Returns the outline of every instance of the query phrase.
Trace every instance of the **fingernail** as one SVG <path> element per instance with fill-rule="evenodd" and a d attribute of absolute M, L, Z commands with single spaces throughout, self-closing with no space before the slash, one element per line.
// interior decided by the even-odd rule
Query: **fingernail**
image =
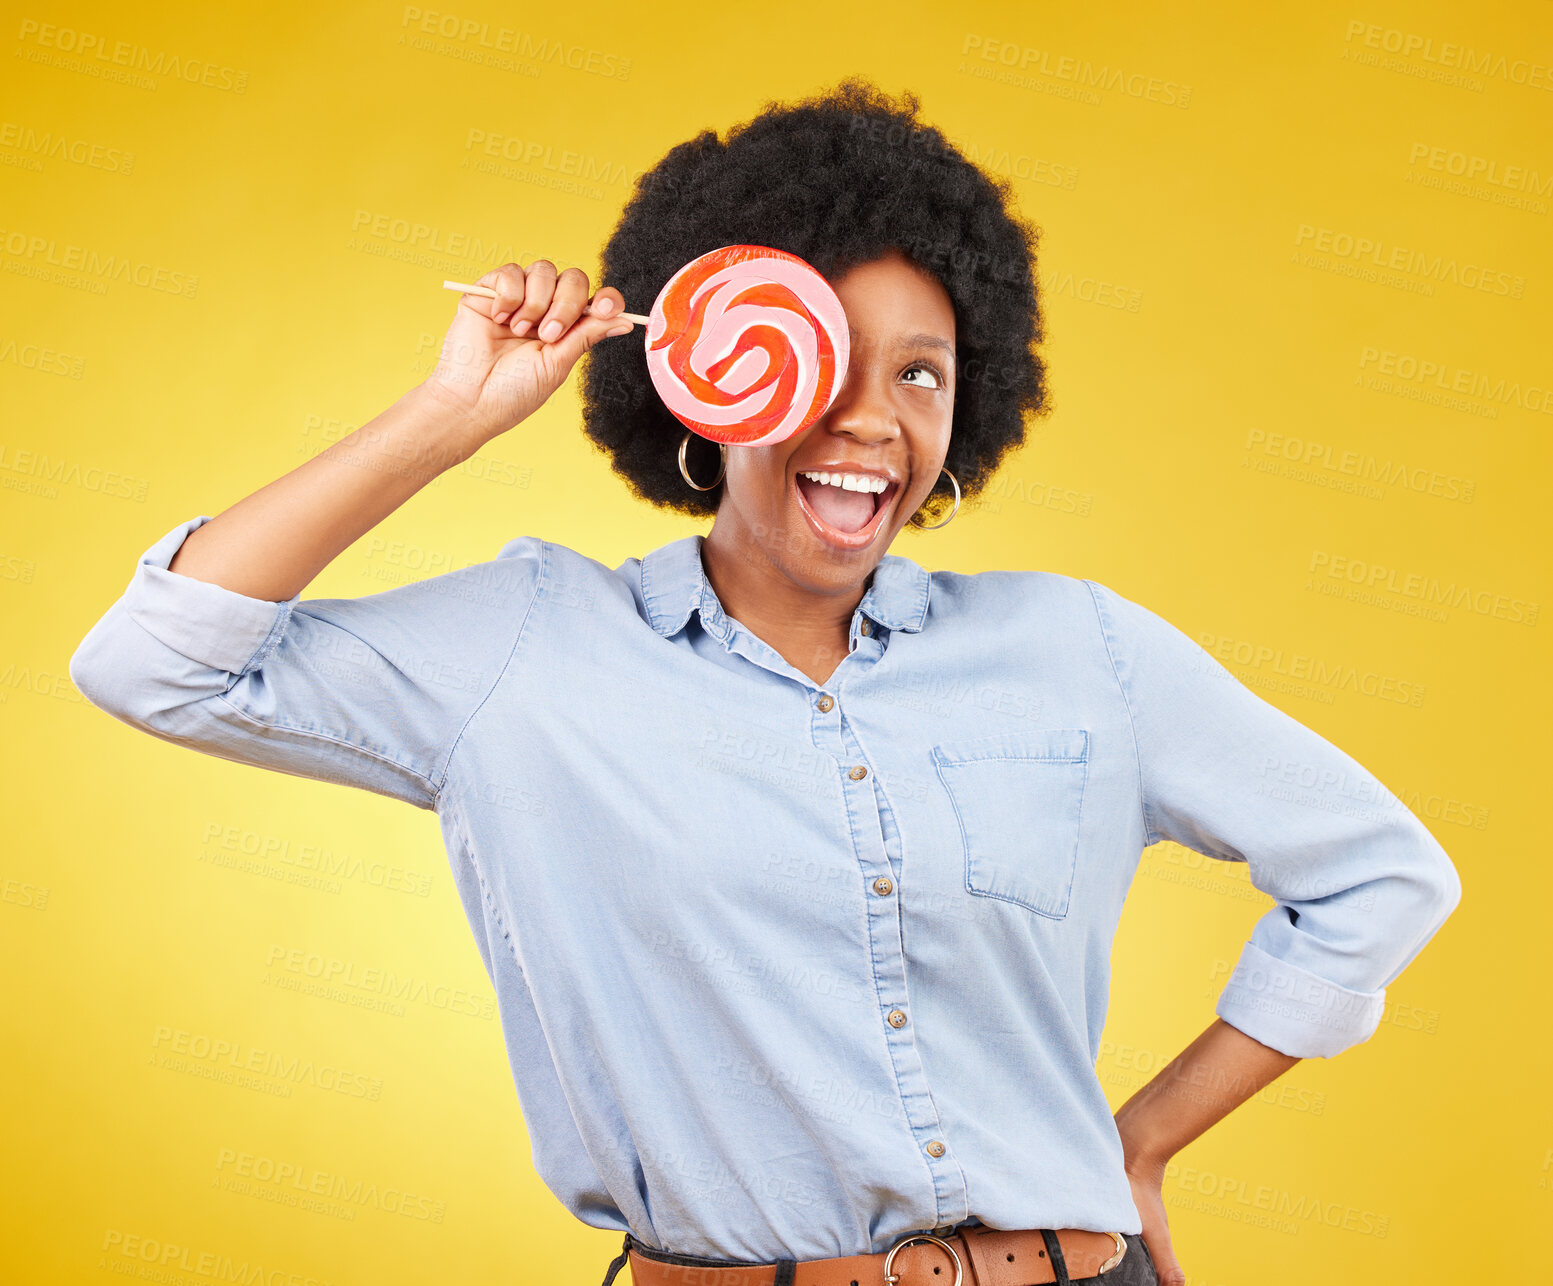
<path fill-rule="evenodd" d="M 554 341 L 561 332 L 562 327 L 559 321 L 553 319 L 542 326 L 539 333 L 540 338 L 548 342 Z"/>
<path fill-rule="evenodd" d="M 608 329 L 605 334 L 610 337 L 623 335 L 629 333 L 634 328 L 632 323 L 628 321 L 616 325 Z"/>
<path fill-rule="evenodd" d="M 613 311 L 614 304 L 612 299 L 606 298 L 596 301 L 593 310 L 595 314 L 602 317 L 610 315 Z"/>
<path fill-rule="evenodd" d="M 511 310 L 504 310 L 494 315 L 493 320 L 498 324 L 504 324 L 511 315 Z"/>
<path fill-rule="evenodd" d="M 529 329 L 531 325 L 530 320 L 524 320 L 513 325 L 514 334 L 520 336 L 524 335 Z"/>

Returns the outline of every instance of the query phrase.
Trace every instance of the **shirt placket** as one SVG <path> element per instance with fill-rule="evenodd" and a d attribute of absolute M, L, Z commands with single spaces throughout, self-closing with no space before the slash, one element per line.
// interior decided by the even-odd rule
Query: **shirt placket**
<path fill-rule="evenodd" d="M 813 745 L 838 760 L 852 844 L 866 891 L 867 923 L 879 1016 L 906 1120 L 924 1164 L 934 1201 L 934 1225 L 953 1225 L 970 1217 L 966 1180 L 948 1140 L 919 1055 L 907 982 L 903 929 L 899 901 L 901 858 L 899 831 L 889 805 L 847 715 L 845 693 L 847 681 L 874 665 L 884 653 L 889 632 L 859 613 L 853 620 L 849 653 L 823 688 L 809 682 Z"/>

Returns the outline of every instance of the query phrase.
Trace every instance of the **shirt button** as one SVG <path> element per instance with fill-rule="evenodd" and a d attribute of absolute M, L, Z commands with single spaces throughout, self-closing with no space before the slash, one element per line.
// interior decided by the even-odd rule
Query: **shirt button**
<path fill-rule="evenodd" d="M 855 781 L 862 780 L 867 776 L 868 770 L 865 766 L 859 765 L 853 767 L 849 773 L 850 778 Z"/>
<path fill-rule="evenodd" d="M 887 1019 L 892 1026 L 898 1028 L 902 1027 L 907 1022 L 907 1017 L 903 1011 L 897 1009 L 892 1011 L 888 1014 Z"/>
<path fill-rule="evenodd" d="M 861 622 L 860 629 L 860 633 L 865 636 L 871 635 L 872 627 L 870 620 L 865 619 Z"/>
<path fill-rule="evenodd" d="M 945 1144 L 938 1140 L 932 1140 L 925 1145 L 925 1149 L 932 1157 L 939 1157 L 943 1155 L 946 1150 Z"/>
<path fill-rule="evenodd" d="M 881 876 L 873 882 L 873 888 L 876 893 L 881 896 L 885 896 L 891 893 L 893 889 L 893 883 L 890 878 Z"/>
<path fill-rule="evenodd" d="M 818 709 L 822 712 L 828 712 L 833 708 L 834 702 L 832 698 L 827 694 L 822 694 L 818 699 L 816 703 Z"/>

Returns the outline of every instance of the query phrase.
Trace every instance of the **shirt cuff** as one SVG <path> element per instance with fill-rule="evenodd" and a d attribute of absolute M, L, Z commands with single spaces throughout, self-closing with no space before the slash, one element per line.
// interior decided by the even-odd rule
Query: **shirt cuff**
<path fill-rule="evenodd" d="M 178 525 L 142 553 L 123 599 L 130 617 L 168 648 L 197 663 L 240 676 L 260 665 L 281 639 L 298 596 L 280 603 L 246 596 L 220 586 L 167 570 L 168 565 L 189 534 L 212 519 L 207 514 Z"/>
<path fill-rule="evenodd" d="M 1234 972 L 1217 1001 L 1216 1013 L 1225 1021 L 1261 1043 L 1293 1057 L 1331 1057 L 1369 1038 L 1377 1029 L 1383 1013 L 1385 991 L 1361 992 L 1344 987 L 1273 956 L 1248 940 Z"/>

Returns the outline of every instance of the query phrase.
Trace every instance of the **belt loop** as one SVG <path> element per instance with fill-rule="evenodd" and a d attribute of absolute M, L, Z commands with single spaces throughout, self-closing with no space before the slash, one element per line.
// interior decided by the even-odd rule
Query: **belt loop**
<path fill-rule="evenodd" d="M 790 1259 L 780 1259 L 776 1261 L 776 1269 L 773 1286 L 793 1286 L 797 1261 Z"/>
<path fill-rule="evenodd" d="M 631 1242 L 631 1234 L 626 1232 L 622 1246 L 622 1251 L 609 1265 L 602 1286 L 611 1286 L 616 1275 L 626 1263 Z"/>
<path fill-rule="evenodd" d="M 953 1233 L 966 1253 L 966 1260 L 969 1271 L 966 1275 L 969 1279 L 963 1286 L 990 1286 L 992 1279 L 986 1268 L 981 1249 L 977 1244 L 978 1238 L 974 1228 L 969 1225 L 962 1225 Z"/>
<path fill-rule="evenodd" d="M 1065 1258 L 1058 1239 L 1054 1231 L 1043 1227 L 1040 1231 L 1053 1264 L 1055 1273 L 1054 1286 L 1070 1286 L 1070 1279 L 1065 1262 Z"/>

